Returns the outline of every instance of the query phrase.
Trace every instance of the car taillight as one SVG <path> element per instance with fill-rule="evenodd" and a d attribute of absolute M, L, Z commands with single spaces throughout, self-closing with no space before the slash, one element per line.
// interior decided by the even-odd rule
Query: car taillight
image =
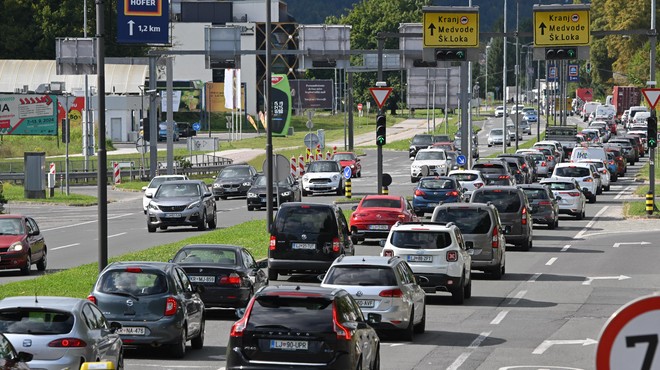
<path fill-rule="evenodd" d="M 547 166 L 547 162 L 543 161 L 541 163 L 541 167 L 546 167 Z"/>
<path fill-rule="evenodd" d="M 417 189 L 414 194 L 416 196 L 426 196 L 426 193 L 424 191 Z"/>
<path fill-rule="evenodd" d="M 502 179 L 508 179 L 511 177 L 507 175 L 501 175 L 497 178 Z"/>
<path fill-rule="evenodd" d="M 403 293 L 401 289 L 387 289 L 389 290 L 384 290 L 379 293 L 380 298 L 381 297 L 394 298 L 399 298 L 403 297 Z"/>
<path fill-rule="evenodd" d="M 332 248 L 333 252 L 337 253 L 340 252 L 340 245 L 339 238 L 335 237 L 334 237 L 332 241 Z"/>
<path fill-rule="evenodd" d="M 498 239 L 499 233 L 498 228 L 496 224 L 493 228 L 492 237 L 492 242 L 491 244 L 492 248 L 499 248 L 499 237 Z"/>
<path fill-rule="evenodd" d="M 578 192 L 568 192 L 567 194 L 572 197 L 577 197 L 581 194 Z"/>
<path fill-rule="evenodd" d="M 484 183 L 474 183 L 475 188 L 478 189 L 482 187 L 483 185 L 484 187 Z"/>
<path fill-rule="evenodd" d="M 90 301 L 96 305 L 97 305 L 97 298 L 95 296 L 91 295 L 90 295 L 86 298 Z"/>
<path fill-rule="evenodd" d="M 522 212 L 521 224 L 524 225 L 528 224 L 527 223 L 527 208 L 525 207 L 523 207 Z"/>
<path fill-rule="evenodd" d="M 588 177 L 585 178 L 581 181 L 587 182 L 591 182 L 595 181 L 592 179 L 594 178 Z"/>
<path fill-rule="evenodd" d="M 548 161 L 554 161 L 554 156 L 550 155 L 548 155 L 547 158 Z"/>
<path fill-rule="evenodd" d="M 239 274 L 238 274 L 234 272 L 227 276 L 224 276 L 219 279 L 218 284 L 219 285 L 240 285 L 242 280 Z"/>
<path fill-rule="evenodd" d="M 603 174 L 607 174 L 607 170 L 603 170 L 601 171 Z"/>
<path fill-rule="evenodd" d="M 253 297 L 251 301 L 250 301 L 244 314 L 241 318 L 232 325 L 230 332 L 230 337 L 242 337 L 245 329 L 247 327 L 248 319 L 250 315 L 252 307 L 253 307 L 255 298 Z"/>
<path fill-rule="evenodd" d="M 541 201 L 537 204 L 544 206 L 548 206 L 552 204 L 550 201 Z"/>
<path fill-rule="evenodd" d="M 166 316 L 170 316 L 174 315 L 177 311 L 177 302 L 175 298 L 173 297 L 167 297 L 166 302 L 165 311 L 164 315 Z"/>
<path fill-rule="evenodd" d="M 137 273 L 141 273 L 142 271 L 142 269 L 138 267 L 129 267 L 125 269 L 126 272 Z"/>
<path fill-rule="evenodd" d="M 393 251 L 391 250 L 384 250 L 383 252 L 383 256 L 388 257 L 392 257 L 393 255 Z"/>
<path fill-rule="evenodd" d="M 65 348 L 75 348 L 86 347 L 87 343 L 84 341 L 80 339 L 76 338 L 59 338 L 61 339 L 54 340 L 48 343 L 48 347 Z"/>
<path fill-rule="evenodd" d="M 277 239 L 276 236 L 272 235 L 270 237 L 269 250 L 275 250 L 276 248 L 276 243 Z"/>
<path fill-rule="evenodd" d="M 459 195 L 457 191 L 455 190 L 450 192 L 449 193 L 448 191 L 447 196 L 452 197 L 457 197 Z"/>
<path fill-rule="evenodd" d="M 526 164 L 522 164 L 521 168 L 523 169 L 527 167 Z"/>
<path fill-rule="evenodd" d="M 446 258 L 448 262 L 454 262 L 458 260 L 458 255 L 457 251 L 448 251 L 446 254 Z"/>
<path fill-rule="evenodd" d="M 333 328 L 336 333 L 337 340 L 338 339 L 350 341 L 352 336 L 350 330 L 340 324 L 337 317 L 337 311 L 336 302 L 333 302 L 333 320 L 334 328 Z"/>

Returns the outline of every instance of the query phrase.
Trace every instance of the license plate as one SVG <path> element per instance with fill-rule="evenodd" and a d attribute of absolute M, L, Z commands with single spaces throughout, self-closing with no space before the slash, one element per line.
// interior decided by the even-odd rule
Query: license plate
<path fill-rule="evenodd" d="M 284 340 L 270 340 L 270 349 L 287 350 L 295 351 L 298 350 L 308 350 L 308 341 Z"/>
<path fill-rule="evenodd" d="M 437 205 L 437 203 L 428 203 L 427 206 L 430 207 L 436 207 Z"/>
<path fill-rule="evenodd" d="M 314 243 L 292 243 L 292 249 L 298 249 L 311 250 L 316 249 L 316 244 Z"/>
<path fill-rule="evenodd" d="M 236 192 L 239 190 L 236 188 L 228 188 L 224 190 L 227 192 Z"/>
<path fill-rule="evenodd" d="M 427 255 L 409 255 L 407 259 L 410 262 L 433 262 L 433 256 Z"/>
<path fill-rule="evenodd" d="M 163 217 L 168 218 L 178 218 L 182 217 L 181 213 L 167 213 L 163 215 L 165 216 Z"/>
<path fill-rule="evenodd" d="M 372 230 L 388 230 L 389 228 L 389 226 L 387 225 L 369 225 L 369 229 Z"/>
<path fill-rule="evenodd" d="M 374 306 L 374 300 L 356 300 L 356 301 L 359 306 L 360 307 L 369 308 L 373 308 Z"/>
<path fill-rule="evenodd" d="M 189 276 L 189 280 L 194 283 L 214 283 L 215 281 L 215 277 L 213 276 Z"/>
<path fill-rule="evenodd" d="M 144 327 L 121 327 L 123 328 L 119 328 L 116 332 L 117 334 L 130 335 L 145 335 L 146 333 L 146 328 Z"/>

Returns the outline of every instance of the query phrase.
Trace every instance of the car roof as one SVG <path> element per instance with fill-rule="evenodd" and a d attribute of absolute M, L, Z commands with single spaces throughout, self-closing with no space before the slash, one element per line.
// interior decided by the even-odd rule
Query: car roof
<path fill-rule="evenodd" d="M 339 257 L 334 261 L 332 265 L 363 265 L 386 266 L 392 266 L 400 261 L 404 261 L 399 257 L 364 256 L 348 256 L 344 255 Z"/>
<path fill-rule="evenodd" d="M 516 186 L 522 189 L 547 189 L 547 187 L 543 185 L 539 184 L 521 184 Z"/>
<path fill-rule="evenodd" d="M 547 178 L 541 179 L 540 183 L 542 184 L 545 183 L 554 182 L 573 183 L 577 182 L 578 181 L 573 178 L 564 178 L 551 177 Z"/>
<path fill-rule="evenodd" d="M 241 246 L 240 246 L 225 244 L 190 244 L 183 246 L 180 250 L 189 248 L 202 249 L 217 249 L 230 250 L 239 251 L 245 248 Z"/>
<path fill-rule="evenodd" d="M 344 289 L 332 288 L 328 288 L 319 286 L 301 285 L 269 285 L 264 287 L 255 293 L 255 296 L 274 295 L 289 295 L 298 297 L 306 293 L 312 295 L 317 295 L 325 298 L 332 299 Z"/>
<path fill-rule="evenodd" d="M 421 149 L 417 152 L 438 152 L 440 151 L 445 152 L 445 149 L 444 149 L 437 147 L 433 147 L 431 148 L 427 148 Z"/>
<path fill-rule="evenodd" d="M 591 166 L 587 163 L 583 162 L 565 162 L 561 163 L 558 163 L 555 168 L 572 167 L 586 167 Z"/>
<path fill-rule="evenodd" d="M 8 297 L 0 300 L 0 308 L 17 307 L 44 308 L 56 309 L 68 311 L 72 311 L 77 306 L 86 301 L 85 299 L 69 297 L 47 296 L 17 296 L 13 297 Z"/>
<path fill-rule="evenodd" d="M 278 208 L 282 209 L 283 208 L 334 208 L 338 206 L 331 204 L 315 203 L 305 202 L 286 202 L 281 204 Z"/>
<path fill-rule="evenodd" d="M 452 227 L 456 227 L 453 223 L 425 222 L 397 222 L 392 226 L 391 230 L 416 231 L 449 231 Z"/>
<path fill-rule="evenodd" d="M 355 153 L 354 152 L 346 151 L 341 151 L 343 152 L 338 151 L 333 154 L 351 154 L 355 155 Z"/>
<path fill-rule="evenodd" d="M 474 192 L 486 190 L 520 190 L 517 186 L 509 185 L 488 185 L 474 190 Z"/>
<path fill-rule="evenodd" d="M 190 180 L 184 180 L 168 181 L 167 184 L 170 185 L 189 184 L 199 184 L 204 182 L 201 180 L 192 180 L 188 179 Z"/>
<path fill-rule="evenodd" d="M 114 262 L 107 266 L 103 271 L 110 270 L 114 270 L 131 267 L 150 269 L 155 269 L 164 271 L 168 270 L 177 265 L 173 263 L 168 262 L 146 261 L 121 261 L 119 262 Z"/>
<path fill-rule="evenodd" d="M 484 203 L 455 203 L 451 202 L 453 203 L 444 203 L 437 206 L 436 209 L 451 208 L 485 208 L 493 210 L 496 207 L 492 204 Z"/>
<path fill-rule="evenodd" d="M 402 197 L 399 195 L 366 195 L 361 199 L 363 200 L 368 198 L 369 199 L 381 199 L 396 200 L 400 200 Z"/>
<path fill-rule="evenodd" d="M 3 219 L 21 219 L 25 217 L 27 217 L 26 216 L 18 214 L 0 214 L 0 218 Z"/>
<path fill-rule="evenodd" d="M 451 170 L 448 174 L 447 176 L 449 176 L 453 174 L 462 173 L 477 174 L 481 174 L 481 171 L 477 170 L 470 170 L 467 169 L 463 170 Z"/>

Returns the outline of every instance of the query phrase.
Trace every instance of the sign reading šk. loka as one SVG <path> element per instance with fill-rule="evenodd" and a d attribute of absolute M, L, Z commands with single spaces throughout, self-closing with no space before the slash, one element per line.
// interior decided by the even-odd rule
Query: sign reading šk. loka
<path fill-rule="evenodd" d="M 423 8 L 423 45 L 425 48 L 432 47 L 478 47 L 479 43 L 479 18 L 478 7 L 455 7 L 433 6 Z"/>
<path fill-rule="evenodd" d="M 534 21 L 534 44 L 536 47 L 547 46 L 587 46 L 590 42 L 590 20 L 589 5 L 535 5 L 533 9 Z"/>

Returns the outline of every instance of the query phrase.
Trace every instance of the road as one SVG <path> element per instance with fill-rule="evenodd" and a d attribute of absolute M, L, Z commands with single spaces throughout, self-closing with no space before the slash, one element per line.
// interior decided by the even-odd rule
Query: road
<path fill-rule="evenodd" d="M 594 369 L 596 345 L 601 329 L 611 314 L 624 304 L 638 297 L 656 292 L 660 282 L 657 267 L 656 239 L 660 237 L 656 220 L 622 220 L 622 201 L 628 198 L 638 184 L 632 178 L 647 158 L 644 158 L 598 199 L 597 203 L 587 205 L 587 218 L 579 221 L 567 216 L 561 218 L 558 230 L 547 230 L 543 225 L 534 228 L 534 246 L 531 251 L 507 250 L 507 273 L 501 281 L 490 280 L 479 272 L 474 272 L 473 295 L 463 306 L 452 305 L 450 295 L 441 293 L 427 296 L 427 332 L 410 343 L 384 337 L 381 354 L 382 369 Z M 12 206 L 12 212 L 33 215 L 42 228 L 50 249 L 49 268 L 56 270 L 96 261 L 97 244 L 96 207 L 70 207 L 21 204 Z M 148 235 L 141 207 L 141 194 L 111 191 L 108 198 L 116 200 L 108 205 L 108 243 L 110 256 L 172 242 L 200 234 L 194 229 L 172 229 Z M 199 351 L 189 350 L 184 361 L 171 359 L 156 351 L 127 352 L 126 369 L 223 369 L 228 334 L 234 319 L 233 312 L 228 310 L 211 310 L 208 316 L 205 348 Z M 384 168 L 394 176 L 390 194 L 410 195 L 414 186 L 409 181 L 409 161 L 406 152 L 384 151 Z M 247 212 L 244 198 L 218 202 L 219 224 L 225 227 L 265 215 L 264 211 Z M 367 150 L 363 162 L 364 177 L 353 180 L 354 195 L 375 192 L 375 151 Z M 295 275 L 281 279 L 277 284 L 315 284 L 316 276 Z M 377 243 L 357 246 L 358 255 L 376 255 L 381 251 Z M 0 282 L 24 279 L 13 272 L 0 272 Z M 332 202 L 336 196 L 306 196 L 305 201 Z M 499 119 L 484 122 L 484 128 L 502 123 Z M 481 145 L 482 155 L 499 150 Z M 94 195 L 96 189 L 87 189 Z"/>

